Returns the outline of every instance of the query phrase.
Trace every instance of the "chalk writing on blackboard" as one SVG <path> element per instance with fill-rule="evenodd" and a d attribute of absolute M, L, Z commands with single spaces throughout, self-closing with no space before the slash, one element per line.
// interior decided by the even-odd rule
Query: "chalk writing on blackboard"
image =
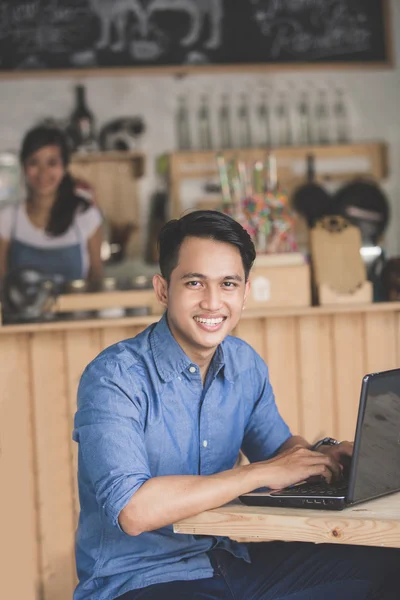
<path fill-rule="evenodd" d="M 359 62 L 387 62 L 388 56 L 386 7 L 388 0 L 0 0 L 0 71 L 133 66 L 175 66 L 189 64 L 230 65 L 241 64 Z"/>
<path fill-rule="evenodd" d="M 258 24 L 262 35 L 269 39 L 270 47 L 270 54 L 274 59 L 286 54 L 298 57 L 302 55 L 311 56 L 318 58 L 351 52 L 362 52 L 370 49 L 371 43 L 371 36 L 367 16 L 361 5 L 350 7 L 348 1 L 344 0 L 251 0 L 253 7 L 253 17 Z"/>

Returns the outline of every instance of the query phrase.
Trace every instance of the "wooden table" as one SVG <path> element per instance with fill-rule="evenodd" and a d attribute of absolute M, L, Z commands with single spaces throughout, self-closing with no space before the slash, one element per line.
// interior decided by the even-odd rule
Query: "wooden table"
<path fill-rule="evenodd" d="M 292 509 L 245 506 L 238 501 L 233 502 L 216 509 L 206 511 L 198 515 L 179 522 L 174 525 L 174 532 L 179 533 L 202 535 L 215 535 L 226 536 L 239 541 L 252 541 L 256 542 L 276 540 L 291 541 L 301 541 L 317 543 L 332 543 L 392 547 L 400 548 L 400 492 L 391 495 L 339 511 L 329 511 L 302 509 Z"/>

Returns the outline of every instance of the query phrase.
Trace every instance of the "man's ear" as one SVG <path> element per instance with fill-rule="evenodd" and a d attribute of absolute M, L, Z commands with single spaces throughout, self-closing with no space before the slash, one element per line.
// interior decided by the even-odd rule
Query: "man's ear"
<path fill-rule="evenodd" d="M 248 296 L 249 295 L 251 286 L 250 280 L 249 278 L 245 284 L 245 292 L 243 302 L 242 310 L 244 310 L 246 305 L 246 301 Z"/>
<path fill-rule="evenodd" d="M 167 307 L 168 303 L 168 286 L 167 281 L 159 274 L 155 274 L 152 281 L 155 293 L 158 300 L 163 306 Z"/>

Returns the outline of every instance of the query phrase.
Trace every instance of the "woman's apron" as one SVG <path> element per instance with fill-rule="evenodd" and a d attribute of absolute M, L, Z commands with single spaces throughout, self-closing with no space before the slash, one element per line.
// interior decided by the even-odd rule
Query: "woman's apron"
<path fill-rule="evenodd" d="M 18 206 L 14 213 L 14 217 L 11 235 L 8 257 L 8 271 L 18 268 L 31 268 L 39 270 L 50 275 L 60 275 L 67 281 L 83 278 L 82 235 L 75 221 L 74 226 L 79 243 L 66 246 L 55 247 L 46 249 L 27 244 L 20 241 L 15 238 L 18 215 Z"/>

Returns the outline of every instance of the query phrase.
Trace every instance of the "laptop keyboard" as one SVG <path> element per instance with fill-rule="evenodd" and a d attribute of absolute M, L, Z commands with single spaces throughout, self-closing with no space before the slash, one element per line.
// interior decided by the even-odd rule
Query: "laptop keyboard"
<path fill-rule="evenodd" d="M 341 481 L 339 482 L 330 484 L 322 482 L 312 484 L 310 483 L 306 483 L 295 486 L 271 493 L 272 496 L 314 496 L 341 497 L 346 495 L 348 487 L 348 482 Z"/>

